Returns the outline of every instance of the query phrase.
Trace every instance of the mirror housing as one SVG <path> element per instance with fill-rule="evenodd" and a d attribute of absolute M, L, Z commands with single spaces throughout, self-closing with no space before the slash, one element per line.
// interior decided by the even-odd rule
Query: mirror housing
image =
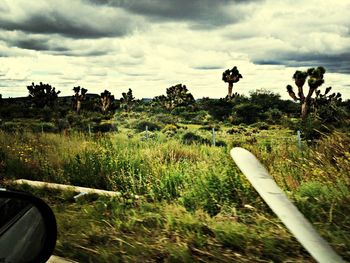
<path fill-rule="evenodd" d="M 52 254 L 55 247 L 57 236 L 57 226 L 55 217 L 50 207 L 42 200 L 30 194 L 22 192 L 8 190 L 0 188 L 0 262 L 46 262 Z"/>

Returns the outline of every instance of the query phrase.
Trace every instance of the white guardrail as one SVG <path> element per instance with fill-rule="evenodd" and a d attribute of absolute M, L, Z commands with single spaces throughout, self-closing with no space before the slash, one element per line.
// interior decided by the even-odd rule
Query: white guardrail
<path fill-rule="evenodd" d="M 251 152 L 239 147 L 236 147 L 231 150 L 230 154 L 234 161 L 259 194 L 272 210 L 280 219 L 295 237 L 312 256 L 317 262 L 324 263 L 332 263 L 345 262 L 316 231 L 311 224 L 288 198 L 282 190 L 278 186 L 272 177 L 264 167 Z"/>

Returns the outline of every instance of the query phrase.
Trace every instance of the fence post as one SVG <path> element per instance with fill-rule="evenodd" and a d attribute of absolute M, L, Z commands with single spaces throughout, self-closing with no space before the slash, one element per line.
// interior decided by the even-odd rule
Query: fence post
<path fill-rule="evenodd" d="M 301 148 L 301 133 L 299 129 L 297 132 L 298 147 L 300 150 Z"/>
<path fill-rule="evenodd" d="M 212 136 L 213 146 L 216 146 L 216 139 L 215 128 L 212 128 Z"/>
<path fill-rule="evenodd" d="M 146 141 L 148 141 L 148 126 L 146 124 Z"/>
<path fill-rule="evenodd" d="M 91 126 L 92 125 L 88 124 L 88 128 L 89 136 L 91 136 Z"/>
<path fill-rule="evenodd" d="M 118 126 L 117 123 L 118 125 L 117 111 L 116 109 L 115 114 L 115 132 L 119 131 L 118 130 Z"/>
<path fill-rule="evenodd" d="M 42 122 L 41 125 L 41 133 L 44 134 L 44 128 Z"/>

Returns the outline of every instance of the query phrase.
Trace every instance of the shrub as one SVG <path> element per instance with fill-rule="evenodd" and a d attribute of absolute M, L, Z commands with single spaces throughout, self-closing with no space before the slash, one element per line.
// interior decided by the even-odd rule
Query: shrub
<path fill-rule="evenodd" d="M 282 113 L 279 109 L 273 108 L 274 109 L 269 109 L 265 114 L 266 118 L 266 122 L 267 121 L 272 124 L 278 123 L 281 119 L 282 117 Z"/>
<path fill-rule="evenodd" d="M 97 123 L 97 124 L 101 123 L 102 119 L 102 117 L 100 116 L 95 116 L 89 119 L 92 120 L 90 121 Z"/>
<path fill-rule="evenodd" d="M 168 114 L 158 114 L 154 116 L 151 118 L 159 122 L 166 124 L 174 124 L 174 126 L 177 121 L 178 123 L 178 118 L 177 116 L 173 116 Z"/>
<path fill-rule="evenodd" d="M 133 128 L 140 132 L 145 131 L 147 126 L 149 131 L 156 131 L 161 129 L 160 125 L 157 123 L 149 121 L 141 121 L 134 124 Z"/>
<path fill-rule="evenodd" d="M 46 123 L 40 123 L 36 124 L 31 127 L 33 132 L 42 132 L 40 131 L 47 132 L 57 132 L 57 128 L 56 128 L 55 124 L 48 122 L 44 122 Z"/>
<path fill-rule="evenodd" d="M 162 130 L 162 132 L 170 131 L 175 132 L 178 130 L 179 126 L 175 124 L 167 124 Z"/>
<path fill-rule="evenodd" d="M 194 143 L 201 144 L 205 144 L 210 145 L 211 143 L 211 141 L 207 139 L 195 134 L 192 132 L 188 132 L 184 134 L 182 138 L 182 142 L 185 144 L 196 144 Z"/>
<path fill-rule="evenodd" d="M 22 125 L 18 123 L 14 122 L 5 122 L 1 125 L 1 129 L 7 132 L 23 132 L 24 130 Z"/>
<path fill-rule="evenodd" d="M 227 134 L 233 134 L 241 132 L 240 131 L 238 128 L 234 127 L 226 131 Z"/>
<path fill-rule="evenodd" d="M 154 139 L 156 138 L 156 134 L 152 132 L 148 131 L 149 132 L 144 131 L 138 134 L 141 136 L 141 140 L 147 140 L 147 136 L 148 138 L 149 139 Z"/>
<path fill-rule="evenodd" d="M 180 106 L 175 108 L 171 111 L 171 114 L 176 115 L 180 115 L 180 114 L 188 112 L 188 107 L 184 106 Z"/>
<path fill-rule="evenodd" d="M 179 127 L 176 125 L 172 124 L 168 124 L 163 128 L 162 132 L 166 135 L 168 136 L 166 137 L 171 137 L 175 135 L 176 134 Z"/>
<path fill-rule="evenodd" d="M 234 127 L 226 131 L 227 134 L 232 134 L 245 132 L 247 131 L 245 127 L 240 125 L 241 126 L 235 127 Z"/>
<path fill-rule="evenodd" d="M 267 130 L 269 129 L 269 125 L 267 123 L 263 122 L 259 122 L 255 123 L 249 126 L 255 128 L 256 128 L 260 130 Z"/>
<path fill-rule="evenodd" d="M 215 130 L 215 131 L 219 131 L 220 130 L 220 126 L 216 125 L 206 125 L 201 127 L 200 126 L 199 130 L 212 131 L 213 127 Z"/>
<path fill-rule="evenodd" d="M 233 123 L 236 124 L 242 123 L 251 124 L 258 121 L 260 119 L 262 110 L 260 106 L 252 104 L 253 103 L 243 103 L 235 106 L 233 112 Z"/>
<path fill-rule="evenodd" d="M 118 131 L 117 127 L 116 126 L 116 125 L 109 123 L 101 123 L 103 124 L 98 124 L 93 127 L 93 132 L 100 132 L 102 133 L 114 131 Z"/>
<path fill-rule="evenodd" d="M 225 141 L 219 140 L 217 142 L 216 140 L 215 146 L 222 147 L 226 147 L 227 145 L 227 143 Z"/>

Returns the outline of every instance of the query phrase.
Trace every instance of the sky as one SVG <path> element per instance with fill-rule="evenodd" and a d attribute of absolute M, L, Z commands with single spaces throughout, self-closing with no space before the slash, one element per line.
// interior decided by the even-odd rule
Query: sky
<path fill-rule="evenodd" d="M 344 99 L 350 99 L 350 0 L 344 0 L 190 0 L 0 0 L 0 93 L 4 97 L 28 96 L 27 86 L 38 82 L 48 83 L 65 95 L 73 95 L 73 86 L 80 86 L 88 89 L 88 93 L 100 93 L 107 89 L 118 98 L 131 87 L 136 98 L 149 98 L 166 93 L 166 88 L 180 83 L 186 85 L 195 98 L 209 97 L 214 98 L 226 97 L 228 84 L 222 81 L 222 71 L 237 66 L 243 77 L 234 87 L 234 92 L 246 95 L 258 89 L 264 89 L 280 94 L 283 99 L 289 99 L 286 89 L 287 84 L 295 85 L 291 77 L 296 70 L 303 70 L 311 67 L 324 66 L 327 71 L 322 89 L 332 86 L 332 91 L 341 92 Z"/>

